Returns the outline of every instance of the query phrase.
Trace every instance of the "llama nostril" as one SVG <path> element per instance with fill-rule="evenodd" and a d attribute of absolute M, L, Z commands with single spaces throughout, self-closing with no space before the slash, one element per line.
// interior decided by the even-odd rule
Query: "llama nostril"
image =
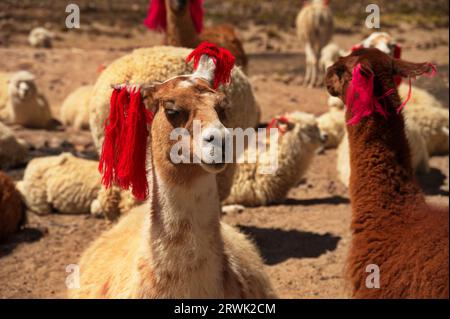
<path fill-rule="evenodd" d="M 204 139 L 205 142 L 210 143 L 214 140 L 214 135 L 210 134 L 212 135 L 205 136 Z"/>

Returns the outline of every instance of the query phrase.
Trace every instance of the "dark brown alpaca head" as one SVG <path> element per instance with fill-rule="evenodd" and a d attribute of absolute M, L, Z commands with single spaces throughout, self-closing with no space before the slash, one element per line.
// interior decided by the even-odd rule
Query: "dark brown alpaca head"
<path fill-rule="evenodd" d="M 352 74 L 355 67 L 360 63 L 361 69 L 361 74 L 366 77 L 374 75 L 374 91 L 375 95 L 380 96 L 392 89 L 396 90 L 396 86 L 394 80 L 394 76 L 408 77 L 412 78 L 433 71 L 433 66 L 429 63 L 413 63 L 398 59 L 395 59 L 379 50 L 374 48 L 362 48 L 345 57 L 340 58 L 336 63 L 329 67 L 325 78 L 325 82 L 328 91 L 332 96 L 336 96 L 345 101 L 347 100 L 347 89 L 352 79 Z"/>

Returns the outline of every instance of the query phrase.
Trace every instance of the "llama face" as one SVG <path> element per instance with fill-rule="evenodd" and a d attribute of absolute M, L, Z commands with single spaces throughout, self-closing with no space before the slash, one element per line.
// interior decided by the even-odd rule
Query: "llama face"
<path fill-rule="evenodd" d="M 394 43 L 394 40 L 388 33 L 384 32 L 374 32 L 366 39 L 362 43 L 365 48 L 376 48 L 385 53 L 389 55 L 393 56 L 395 51 L 396 45 L 396 43 Z"/>
<path fill-rule="evenodd" d="M 175 12 L 179 13 L 184 11 L 187 9 L 189 0 L 169 0 L 168 3 L 170 9 Z"/>
<path fill-rule="evenodd" d="M 225 147 L 225 141 L 229 134 L 222 123 L 224 119 L 226 106 L 225 95 L 212 89 L 205 80 L 189 76 L 180 76 L 144 91 L 144 97 L 147 105 L 155 114 L 152 126 L 153 155 L 156 165 L 165 165 L 164 171 L 169 171 L 177 176 L 187 174 L 191 176 L 206 173 L 217 173 L 225 169 L 224 152 L 220 161 L 207 161 L 204 154 L 209 154 L 218 148 Z M 181 143 L 185 150 L 189 148 L 189 153 L 183 152 L 190 158 L 183 158 L 182 163 L 175 163 L 172 158 L 175 144 L 179 147 Z M 177 131 L 186 133 L 181 139 L 172 138 Z"/>
<path fill-rule="evenodd" d="M 18 98 L 21 100 L 27 99 L 35 94 L 37 90 L 36 85 L 34 81 L 34 77 L 28 76 L 30 74 L 22 74 L 18 73 L 12 76 L 9 83 L 9 94 L 14 97 Z"/>

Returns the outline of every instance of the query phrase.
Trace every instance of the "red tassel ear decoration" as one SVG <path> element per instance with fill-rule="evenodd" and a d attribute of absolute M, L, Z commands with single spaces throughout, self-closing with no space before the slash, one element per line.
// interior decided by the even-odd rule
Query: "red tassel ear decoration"
<path fill-rule="evenodd" d="M 201 33 L 203 29 L 203 19 L 204 15 L 203 4 L 203 0 L 191 0 L 189 3 L 189 7 L 191 18 L 197 33 Z"/>
<path fill-rule="evenodd" d="M 374 74 L 363 75 L 362 72 L 363 72 L 361 64 L 358 64 L 354 69 L 352 75 L 352 80 L 349 85 L 347 91 L 347 97 L 346 104 L 350 109 L 353 115 L 353 117 L 349 120 L 347 124 L 352 125 L 356 124 L 364 118 L 376 112 L 387 118 L 388 113 L 375 96 L 374 93 Z"/>
<path fill-rule="evenodd" d="M 144 20 L 144 24 L 150 29 L 158 31 L 165 31 L 167 27 L 167 16 L 165 4 L 165 0 L 151 0 L 148 8 L 147 15 L 146 19 Z"/>
<path fill-rule="evenodd" d="M 148 188 L 146 166 L 146 160 L 147 142 L 149 134 L 148 127 L 152 120 L 153 116 L 151 112 L 146 109 L 141 99 L 141 95 L 139 87 L 133 87 L 129 93 L 127 87 L 114 88 L 111 98 L 110 105 L 110 114 L 105 124 L 105 136 L 99 163 L 99 171 L 103 174 L 102 183 L 108 188 L 113 183 L 115 183 L 124 189 L 132 188 L 132 193 L 138 200 L 144 200 L 148 194 Z"/>
<path fill-rule="evenodd" d="M 212 84 L 214 89 L 216 89 L 222 84 L 224 85 L 229 83 L 231 80 L 231 72 L 233 68 L 235 63 L 235 59 L 231 52 L 224 48 L 220 48 L 213 44 L 206 41 L 201 43 L 197 48 L 193 50 L 186 60 L 186 63 L 190 62 L 193 58 L 194 62 L 194 70 L 203 68 L 202 72 L 210 72 L 214 71 Z M 201 65 L 200 63 L 201 59 L 204 55 L 208 56 L 214 62 L 215 66 L 214 70 L 209 70 L 207 65 Z"/>

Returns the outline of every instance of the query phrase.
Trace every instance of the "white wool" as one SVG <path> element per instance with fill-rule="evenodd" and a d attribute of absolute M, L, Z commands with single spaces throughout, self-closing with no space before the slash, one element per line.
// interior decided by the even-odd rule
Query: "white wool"
<path fill-rule="evenodd" d="M 2 107 L 0 104 L 0 117 L 2 120 L 32 128 L 47 128 L 51 123 L 52 117 L 49 105 L 46 98 L 38 92 L 37 86 L 35 82 L 35 76 L 31 73 L 27 71 L 20 71 L 11 75 L 8 80 L 7 90 L 6 105 L 2 111 Z"/>
<path fill-rule="evenodd" d="M 23 180 L 18 183 L 17 187 L 24 197 L 28 208 L 33 211 L 43 214 L 47 214 L 53 211 L 68 214 L 89 214 L 91 203 L 97 196 L 101 181 L 101 177 L 97 170 L 98 162 L 77 158 L 68 153 L 64 153 L 58 156 L 53 156 L 33 159 L 26 168 Z"/>
<path fill-rule="evenodd" d="M 334 107 L 330 107 L 330 110 L 318 117 L 317 121 L 320 129 L 323 134 L 326 135 L 327 139 L 325 146 L 327 148 L 334 148 L 338 146 L 342 139 L 345 133 L 345 111 L 342 109 Z M 337 100 L 342 103 L 340 99 Z"/>
<path fill-rule="evenodd" d="M 93 85 L 86 85 L 78 88 L 68 95 L 62 104 L 60 112 L 60 117 L 63 124 L 67 126 L 71 126 L 78 130 L 85 129 L 89 129 L 89 103 L 93 88 Z"/>

